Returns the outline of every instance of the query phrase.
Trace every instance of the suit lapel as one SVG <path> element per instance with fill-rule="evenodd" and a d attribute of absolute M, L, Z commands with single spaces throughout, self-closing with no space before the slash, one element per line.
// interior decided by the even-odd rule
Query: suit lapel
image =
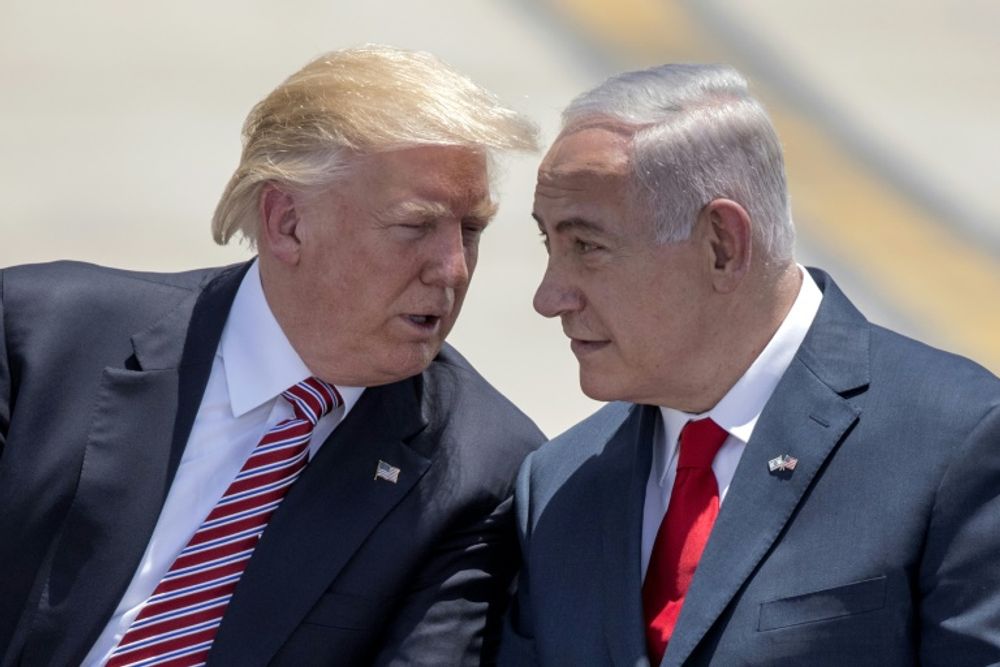
<path fill-rule="evenodd" d="M 211 362 L 233 297 L 244 270 L 232 268 L 200 292 L 187 292 L 156 325 L 132 337 L 135 361 L 131 368 L 105 368 L 95 405 L 78 487 L 53 554 L 51 568 L 24 651 L 24 664 L 78 664 L 101 632 L 128 585 L 149 540 L 187 440 L 211 367 Z"/>
<path fill-rule="evenodd" d="M 419 377 L 393 384 L 367 389 L 351 413 L 329 437 L 274 514 L 235 592 L 212 648 L 210 664 L 263 664 L 268 663 L 384 516 L 400 503 L 429 468 L 431 461 L 417 451 L 423 449 L 419 434 L 426 425 L 418 396 Z M 401 469 L 397 484 L 373 478 L 379 459 Z M 281 607 L 281 614 L 270 614 L 263 610 Z"/>
<path fill-rule="evenodd" d="M 694 577 L 664 659 L 663 665 L 681 665 L 773 545 L 824 461 L 857 417 L 856 409 L 816 380 L 802 364 L 794 363 L 782 381 L 784 388 L 771 402 L 777 409 L 766 410 L 745 450 Z M 768 471 L 768 460 L 783 454 L 797 457 L 798 463 L 793 473 L 773 474 Z"/>
<path fill-rule="evenodd" d="M 765 408 L 740 461 L 724 503 L 700 561 L 662 664 L 670 666 L 683 664 L 778 539 L 823 464 L 860 416 L 860 409 L 843 395 L 868 385 L 868 324 L 825 274 L 813 273 L 825 296 L 809 333 Z M 799 459 L 794 472 L 773 474 L 768 469 L 768 460 L 786 454 Z"/>
<path fill-rule="evenodd" d="M 657 409 L 646 406 L 636 406 L 630 412 L 621 427 L 612 437 L 601 456 L 600 489 L 602 560 L 604 569 L 600 577 L 604 602 L 601 612 L 606 638 L 614 664 L 631 667 L 646 656 L 641 591 L 641 540 L 644 497 L 651 456 L 651 446 Z"/>

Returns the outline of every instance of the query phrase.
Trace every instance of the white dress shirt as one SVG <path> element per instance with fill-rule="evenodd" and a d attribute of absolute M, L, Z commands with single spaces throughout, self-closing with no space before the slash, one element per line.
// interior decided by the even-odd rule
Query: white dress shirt
<path fill-rule="evenodd" d="M 109 622 L 83 662 L 86 666 L 103 665 L 177 556 L 234 479 L 264 433 L 277 423 L 294 416 L 292 408 L 280 395 L 286 389 L 310 376 L 310 372 L 287 339 L 267 304 L 260 281 L 258 265 L 255 260 L 240 285 L 221 336 L 205 391 L 177 471 L 150 541 L 129 586 Z M 360 398 L 364 388 L 336 386 L 344 400 L 344 405 L 324 416 L 315 426 L 310 443 L 310 458 Z"/>
<path fill-rule="evenodd" d="M 655 429 L 650 473 L 647 481 L 643 517 L 641 552 L 641 565 L 644 579 L 657 533 L 668 506 L 675 478 L 679 451 L 677 444 L 681 430 L 687 422 L 707 417 L 712 419 L 729 434 L 711 465 L 719 488 L 720 505 L 724 500 L 738 464 L 759 417 L 802 342 L 819 309 L 822 293 L 807 271 L 799 266 L 803 279 L 799 292 L 789 312 L 770 341 L 744 374 L 721 400 L 710 411 L 700 414 L 692 414 L 666 407 L 660 407 L 661 418 Z"/>

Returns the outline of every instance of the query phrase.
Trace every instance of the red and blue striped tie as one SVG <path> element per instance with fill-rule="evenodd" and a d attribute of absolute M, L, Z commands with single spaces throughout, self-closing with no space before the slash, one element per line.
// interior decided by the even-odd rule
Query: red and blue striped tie
<path fill-rule="evenodd" d="M 307 463 L 309 442 L 314 427 L 321 417 L 344 402 L 336 387 L 310 377 L 281 394 L 293 407 L 295 416 L 276 425 L 265 434 L 227 490 L 177 557 L 109 658 L 107 667 L 145 667 L 150 666 L 191 667 L 204 664 L 235 588 L 270 518 Z"/>

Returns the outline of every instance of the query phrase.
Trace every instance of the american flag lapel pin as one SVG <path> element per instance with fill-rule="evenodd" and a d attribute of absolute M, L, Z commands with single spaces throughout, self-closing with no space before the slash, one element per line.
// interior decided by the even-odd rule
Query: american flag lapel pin
<path fill-rule="evenodd" d="M 794 471 L 798 462 L 797 458 L 785 454 L 774 458 L 768 462 L 769 472 L 773 473 L 777 472 Z"/>
<path fill-rule="evenodd" d="M 399 477 L 401 470 L 397 467 L 390 464 L 380 459 L 377 465 L 374 477 L 376 481 L 380 479 L 394 484 L 398 482 Z"/>

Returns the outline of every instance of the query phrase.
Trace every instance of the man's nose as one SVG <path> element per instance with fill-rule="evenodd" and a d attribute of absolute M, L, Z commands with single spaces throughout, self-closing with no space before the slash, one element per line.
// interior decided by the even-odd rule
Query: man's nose
<path fill-rule="evenodd" d="M 580 291 L 559 275 L 550 262 L 534 296 L 533 307 L 541 315 L 551 318 L 582 309 L 583 301 Z"/>
<path fill-rule="evenodd" d="M 437 285 L 453 289 L 461 289 L 468 285 L 470 278 L 469 256 L 461 232 L 456 234 L 452 233 L 440 234 L 433 247 L 432 256 L 425 269 L 422 281 L 430 285 Z"/>

